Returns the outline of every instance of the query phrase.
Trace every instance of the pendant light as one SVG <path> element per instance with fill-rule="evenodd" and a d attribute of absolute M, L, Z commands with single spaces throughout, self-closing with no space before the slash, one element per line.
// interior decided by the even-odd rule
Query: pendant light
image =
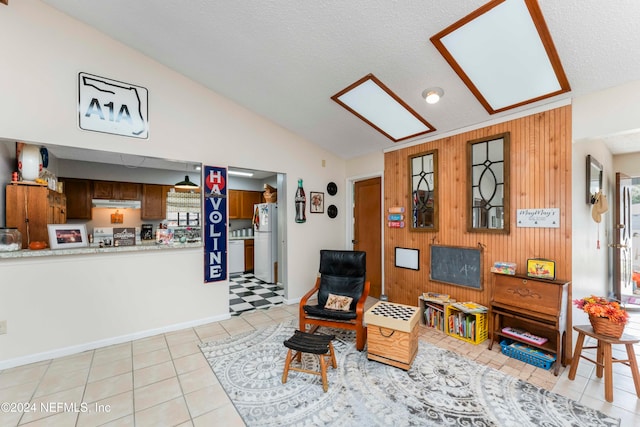
<path fill-rule="evenodd" d="M 179 182 L 174 185 L 175 188 L 190 189 L 195 189 L 200 187 L 195 183 L 191 182 L 188 175 L 185 175 L 185 179 L 184 180 Z"/>

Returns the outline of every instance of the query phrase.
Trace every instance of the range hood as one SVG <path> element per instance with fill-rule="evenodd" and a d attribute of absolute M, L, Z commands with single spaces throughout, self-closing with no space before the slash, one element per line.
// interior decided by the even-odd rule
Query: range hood
<path fill-rule="evenodd" d="M 137 200 L 120 200 L 98 199 L 92 199 L 92 207 L 99 208 L 124 209 L 128 208 L 133 209 L 141 209 L 141 201 Z"/>

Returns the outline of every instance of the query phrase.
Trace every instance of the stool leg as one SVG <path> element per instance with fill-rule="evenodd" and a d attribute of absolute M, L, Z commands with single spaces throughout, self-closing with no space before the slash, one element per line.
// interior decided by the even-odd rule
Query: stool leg
<path fill-rule="evenodd" d="M 326 393 L 328 390 L 327 371 L 327 367 L 325 359 L 325 355 L 319 355 L 322 383 L 323 391 Z"/>
<path fill-rule="evenodd" d="M 598 339 L 597 347 L 596 351 L 597 351 L 596 375 L 598 378 L 602 378 L 603 374 L 603 357 L 604 353 L 603 344 Z"/>
<path fill-rule="evenodd" d="M 627 344 L 625 345 L 627 352 L 627 356 L 629 360 L 629 365 L 631 369 L 637 396 L 640 398 L 640 374 L 638 369 L 638 365 L 636 357 L 634 350 L 633 344 Z"/>
<path fill-rule="evenodd" d="M 284 370 L 282 378 L 282 384 L 286 383 L 288 375 L 290 365 L 292 358 L 292 351 L 293 350 L 289 349 L 286 357 Z"/>
<path fill-rule="evenodd" d="M 337 367 L 337 362 L 336 360 L 334 348 L 331 342 L 329 342 L 329 348 L 331 360 L 331 364 L 334 369 L 338 368 Z"/>
<path fill-rule="evenodd" d="M 576 346 L 572 360 L 570 370 L 568 376 L 568 380 L 574 380 L 581 355 L 582 350 L 585 337 L 584 333 L 579 333 L 577 341 Z"/>
<path fill-rule="evenodd" d="M 611 344 L 607 343 L 602 344 L 603 355 L 605 387 L 605 399 L 609 402 L 613 402 L 613 389 L 612 366 L 612 348 Z"/>

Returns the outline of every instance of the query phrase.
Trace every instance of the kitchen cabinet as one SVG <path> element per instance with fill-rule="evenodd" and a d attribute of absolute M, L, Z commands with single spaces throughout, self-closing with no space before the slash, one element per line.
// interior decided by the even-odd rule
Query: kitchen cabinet
<path fill-rule="evenodd" d="M 47 224 L 66 223 L 66 198 L 63 194 L 52 191 L 47 186 L 31 185 L 9 184 L 6 188 L 6 213 L 5 217 L 6 227 L 16 228 L 22 233 L 22 248 L 27 249 L 30 242 L 38 241 L 49 242 Z"/>
<path fill-rule="evenodd" d="M 249 271 L 253 271 L 254 267 L 254 239 L 244 239 L 244 270 L 245 272 Z"/>
<path fill-rule="evenodd" d="M 570 282 L 561 280 L 549 280 L 532 278 L 527 276 L 495 274 L 492 292 L 490 315 L 491 326 L 490 330 L 491 336 L 489 347 L 490 350 L 494 342 L 502 337 L 522 342 L 528 345 L 556 355 L 554 374 L 558 375 L 560 365 L 566 366 L 571 357 L 570 344 L 570 337 L 566 335 L 570 328 L 567 316 L 567 307 L 570 303 Z M 544 344 L 537 345 L 525 340 L 520 340 L 512 335 L 502 333 L 505 326 L 524 330 L 532 334 L 548 339 Z"/>
<path fill-rule="evenodd" d="M 140 200 L 142 188 L 142 185 L 138 183 L 103 181 L 93 180 L 93 198 L 98 199 L 129 200 Z"/>
<path fill-rule="evenodd" d="M 166 206 L 167 194 L 172 187 L 168 185 L 150 184 L 142 184 L 142 202 L 141 219 L 146 220 L 161 220 L 166 218 Z"/>
<path fill-rule="evenodd" d="M 252 219 L 254 212 L 254 205 L 263 202 L 262 192 L 258 191 L 232 190 L 229 190 L 228 198 L 229 204 L 229 219 Z"/>
<path fill-rule="evenodd" d="M 254 191 L 244 191 L 241 198 L 240 212 L 241 218 L 246 219 L 252 219 L 254 214 L 254 205 L 257 204 L 262 203 L 262 192 Z"/>
<path fill-rule="evenodd" d="M 91 189 L 91 181 L 85 179 L 61 178 L 58 180 L 64 183 L 64 192 L 66 196 L 66 203 L 67 207 L 66 214 L 67 219 L 91 219 L 92 215 L 91 208 L 91 200 L 92 196 Z"/>

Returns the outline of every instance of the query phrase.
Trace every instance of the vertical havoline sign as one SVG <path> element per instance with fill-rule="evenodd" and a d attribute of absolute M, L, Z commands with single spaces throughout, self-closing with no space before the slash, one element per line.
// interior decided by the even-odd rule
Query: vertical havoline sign
<path fill-rule="evenodd" d="M 204 250 L 205 272 L 204 283 L 226 280 L 227 278 L 227 189 L 226 184 L 227 172 L 226 168 L 209 166 L 204 166 L 204 215 Z"/>
<path fill-rule="evenodd" d="M 139 86 L 81 72 L 78 77 L 79 89 L 79 98 L 78 109 L 79 127 L 84 130 L 114 134 L 136 138 L 147 139 L 149 135 L 148 122 L 148 92 L 146 88 Z"/>

